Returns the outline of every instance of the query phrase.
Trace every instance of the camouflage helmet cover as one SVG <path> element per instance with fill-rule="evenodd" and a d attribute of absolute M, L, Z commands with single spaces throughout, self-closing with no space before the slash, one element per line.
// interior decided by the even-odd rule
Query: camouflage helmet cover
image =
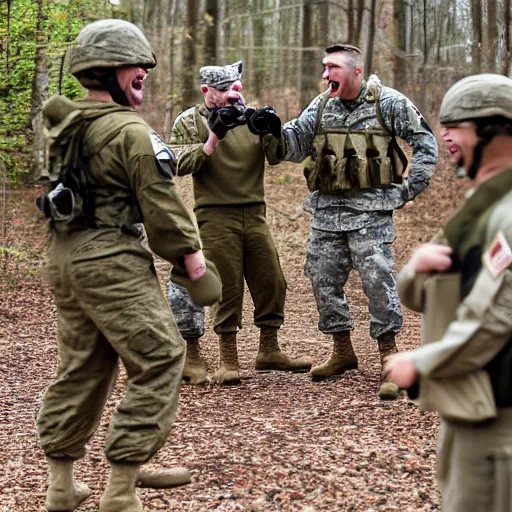
<path fill-rule="evenodd" d="M 479 74 L 464 78 L 454 84 L 446 93 L 440 106 L 440 124 L 456 123 L 467 120 L 483 118 L 494 116 L 501 116 L 512 120 L 512 79 L 496 74 Z"/>
<path fill-rule="evenodd" d="M 88 24 L 80 32 L 75 41 L 75 46 L 71 48 L 70 63 L 70 71 L 74 75 L 90 69 L 109 68 L 136 65 L 150 69 L 156 65 L 156 59 L 150 44 L 145 36 L 137 26 L 127 21 L 116 19 L 105 19 Z"/>
<path fill-rule="evenodd" d="M 222 66 L 203 66 L 199 71 L 201 84 L 216 88 L 231 84 L 237 80 L 241 80 L 243 67 L 243 61 L 240 60 L 233 64 Z"/>

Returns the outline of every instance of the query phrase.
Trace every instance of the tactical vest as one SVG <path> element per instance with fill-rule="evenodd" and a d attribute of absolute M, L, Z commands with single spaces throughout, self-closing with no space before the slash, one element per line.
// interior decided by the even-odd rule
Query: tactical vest
<path fill-rule="evenodd" d="M 312 154 L 306 161 L 304 172 L 310 192 L 317 190 L 324 193 L 334 193 L 342 191 L 376 188 L 384 188 L 403 182 L 403 174 L 407 166 L 407 159 L 396 140 L 396 134 L 388 129 L 382 118 L 380 106 L 381 84 L 371 84 L 363 101 L 374 105 L 376 117 L 381 128 L 366 130 L 352 130 L 344 128 L 326 128 L 320 125 L 330 93 L 325 93 L 319 103 L 316 120 Z"/>

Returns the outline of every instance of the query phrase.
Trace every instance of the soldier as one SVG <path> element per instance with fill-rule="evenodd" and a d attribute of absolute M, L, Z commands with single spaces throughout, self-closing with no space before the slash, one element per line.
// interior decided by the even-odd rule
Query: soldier
<path fill-rule="evenodd" d="M 87 486 L 73 482 L 73 462 L 85 455 L 85 445 L 97 428 L 103 409 L 116 377 L 119 358 L 123 361 L 128 378 L 123 398 L 110 422 L 105 451 L 111 466 L 110 480 L 98 506 L 101 512 L 142 512 L 142 505 L 135 491 L 135 484 L 164 486 L 189 481 L 188 472 L 149 473 L 139 470 L 165 443 L 176 414 L 186 348 L 158 282 L 151 254 L 141 244 L 133 224 L 143 222 L 153 251 L 182 268 L 182 283 L 189 283 L 198 302 L 211 303 L 220 295 L 220 284 L 210 270 L 206 270 L 198 234 L 173 182 L 174 156 L 156 134 L 134 111 L 143 101 L 143 83 L 149 68 L 156 66 L 156 59 L 146 38 L 135 25 L 121 20 L 102 20 L 86 26 L 78 36 L 70 58 L 70 70 L 90 93 L 85 101 L 71 101 L 61 96 L 53 96 L 44 106 L 43 114 L 49 131 L 52 179 L 57 180 L 58 186 L 39 200 L 39 206 L 51 220 L 52 235 L 47 276 L 54 293 L 58 315 L 58 341 L 60 361 L 56 380 L 46 392 L 38 420 L 38 433 L 51 471 L 45 507 L 51 511 L 74 510 L 91 494 Z"/>
<path fill-rule="evenodd" d="M 265 216 L 264 181 L 265 155 L 259 134 L 270 132 L 256 130 L 253 124 L 246 125 L 247 115 L 241 92 L 242 61 L 226 66 L 207 66 L 200 69 L 201 90 L 205 103 L 193 107 L 180 114 L 174 123 L 171 145 L 178 155 L 178 175 L 193 174 L 195 212 L 199 227 L 205 255 L 214 262 L 219 271 L 223 287 L 222 298 L 213 308 L 214 328 L 219 337 L 220 366 L 213 376 L 215 382 L 226 384 L 240 383 L 236 341 L 237 330 L 242 327 L 242 308 L 245 278 L 254 303 L 254 323 L 260 330 L 260 344 L 255 366 L 257 371 L 308 371 L 312 362 L 306 358 L 292 358 L 281 352 L 278 342 L 278 331 L 283 323 L 286 284 L 277 253 Z M 204 333 L 204 311 L 192 303 L 188 294 L 170 281 L 168 295 L 169 303 L 177 319 L 179 328 L 187 343 L 187 355 L 183 377 L 193 384 L 201 384 L 207 380 L 206 366 L 199 354 L 199 339 Z M 219 111 L 233 114 L 228 120 L 219 116 Z M 280 123 L 272 129 L 278 135 L 280 131 Z"/>
<path fill-rule="evenodd" d="M 351 269 L 356 269 L 360 274 L 364 291 L 369 300 L 371 337 L 377 340 L 381 359 L 397 350 L 394 337 L 402 328 L 402 315 L 393 274 L 393 254 L 391 245 L 395 237 L 392 212 L 412 200 L 427 187 L 437 160 L 437 142 L 428 124 L 413 104 L 398 91 L 382 86 L 375 76 L 366 83 L 361 76 L 363 57 L 359 49 L 351 45 L 339 44 L 327 48 L 323 63 L 324 67 L 323 78 L 329 85 L 328 91 L 314 99 L 301 115 L 283 126 L 281 140 L 267 136 L 264 142 L 273 161 L 282 159 L 300 162 L 309 157 L 305 175 L 311 192 L 305 208 L 313 214 L 307 248 L 305 274 L 311 280 L 319 314 L 319 330 L 333 336 L 333 350 L 329 360 L 312 368 L 310 374 L 316 381 L 359 367 L 351 342 L 350 332 L 354 327 L 345 296 L 344 287 Z M 413 156 L 408 176 L 403 178 L 404 157 L 395 139 L 396 135 L 411 145 Z M 378 396 L 384 399 L 395 399 L 400 391 L 394 383 L 382 381 Z"/>
<path fill-rule="evenodd" d="M 405 305 L 416 311 L 424 311 L 423 299 L 425 288 L 432 279 L 458 273 L 460 277 L 456 292 L 460 291 L 461 301 L 445 331 L 437 338 L 415 350 L 390 357 L 384 369 L 395 383 L 409 390 L 413 398 L 424 396 L 425 386 L 435 383 L 449 389 L 459 386 L 461 401 L 472 400 L 477 389 L 475 385 L 477 375 L 484 374 L 491 391 L 489 399 L 494 410 L 494 420 L 491 415 L 485 422 L 478 421 L 487 404 L 485 399 L 475 403 L 464 424 L 442 416 L 439 436 L 437 477 L 443 496 L 443 509 L 452 512 L 467 512 L 489 510 L 504 512 L 512 511 L 512 499 L 510 494 L 512 458 L 510 447 L 512 443 L 512 193 L 512 79 L 500 75 L 484 74 L 464 78 L 451 87 L 444 97 L 440 110 L 440 121 L 443 127 L 443 137 L 455 164 L 461 165 L 475 185 L 472 193 L 432 242 L 419 247 L 398 276 L 399 293 Z M 442 412 L 446 397 L 446 391 L 428 395 L 435 410 Z M 428 328 L 436 327 L 436 319 L 424 317 Z"/>

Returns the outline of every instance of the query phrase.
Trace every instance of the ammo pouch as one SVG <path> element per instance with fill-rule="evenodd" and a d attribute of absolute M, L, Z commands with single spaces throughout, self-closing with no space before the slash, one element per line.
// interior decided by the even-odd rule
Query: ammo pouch
<path fill-rule="evenodd" d="M 56 188 L 37 199 L 36 203 L 38 207 L 46 217 L 56 222 L 68 223 L 76 219 L 82 215 L 82 201 L 81 197 L 75 194 L 71 188 L 66 187 L 60 182 Z"/>
<path fill-rule="evenodd" d="M 394 184 L 400 184 L 403 180 L 403 175 L 406 165 L 402 163 L 405 156 L 399 147 L 394 138 L 380 131 L 372 130 L 351 131 L 339 130 L 327 132 L 320 131 L 315 137 L 313 144 L 313 155 L 306 164 L 304 172 L 310 190 L 317 190 L 328 193 L 344 190 L 379 188 L 387 188 Z"/>

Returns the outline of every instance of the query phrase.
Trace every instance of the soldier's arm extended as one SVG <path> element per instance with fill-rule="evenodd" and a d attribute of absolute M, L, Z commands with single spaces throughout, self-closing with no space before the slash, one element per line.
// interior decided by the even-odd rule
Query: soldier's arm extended
<path fill-rule="evenodd" d="M 204 131 L 196 125 L 195 109 L 192 108 L 179 115 L 173 126 L 170 147 L 175 154 L 177 159 L 177 174 L 181 176 L 194 173 L 200 170 L 207 157 L 203 149 L 208 136 L 204 137 Z"/>
<path fill-rule="evenodd" d="M 413 152 L 408 175 L 403 184 L 402 194 L 405 201 L 411 201 L 427 187 L 436 165 L 438 157 L 438 148 L 436 139 L 429 125 L 419 111 L 408 98 L 398 92 L 390 93 L 388 88 L 384 88 L 381 98 L 382 115 L 385 123 L 399 137 L 409 144 Z"/>
<path fill-rule="evenodd" d="M 482 368 L 491 361 L 512 337 L 512 317 L 510 313 L 512 305 L 512 268 L 510 267 L 495 278 L 485 265 L 481 270 L 471 291 L 458 308 L 456 320 L 452 322 L 441 340 L 421 347 L 408 354 L 420 375 L 429 376 L 433 378 L 456 377 Z M 509 220 L 507 229 L 502 231 L 508 243 L 512 245 L 512 220 Z"/>
<path fill-rule="evenodd" d="M 156 158 L 150 138 L 144 126 L 137 125 L 132 128 L 126 139 L 126 146 L 129 150 L 129 157 L 127 163 L 128 178 L 141 210 L 150 248 L 161 257 L 175 264 L 178 258 L 182 255 L 195 252 L 201 248 L 199 237 L 193 222 L 175 187 L 171 170 L 166 161 L 161 161 Z"/>
<path fill-rule="evenodd" d="M 301 114 L 299 117 L 288 122 L 283 126 L 280 140 L 271 135 L 266 135 L 263 139 L 263 146 L 267 159 L 271 165 L 284 160 L 300 163 L 311 154 L 315 128 L 318 106 L 321 96 L 317 96 Z"/>

